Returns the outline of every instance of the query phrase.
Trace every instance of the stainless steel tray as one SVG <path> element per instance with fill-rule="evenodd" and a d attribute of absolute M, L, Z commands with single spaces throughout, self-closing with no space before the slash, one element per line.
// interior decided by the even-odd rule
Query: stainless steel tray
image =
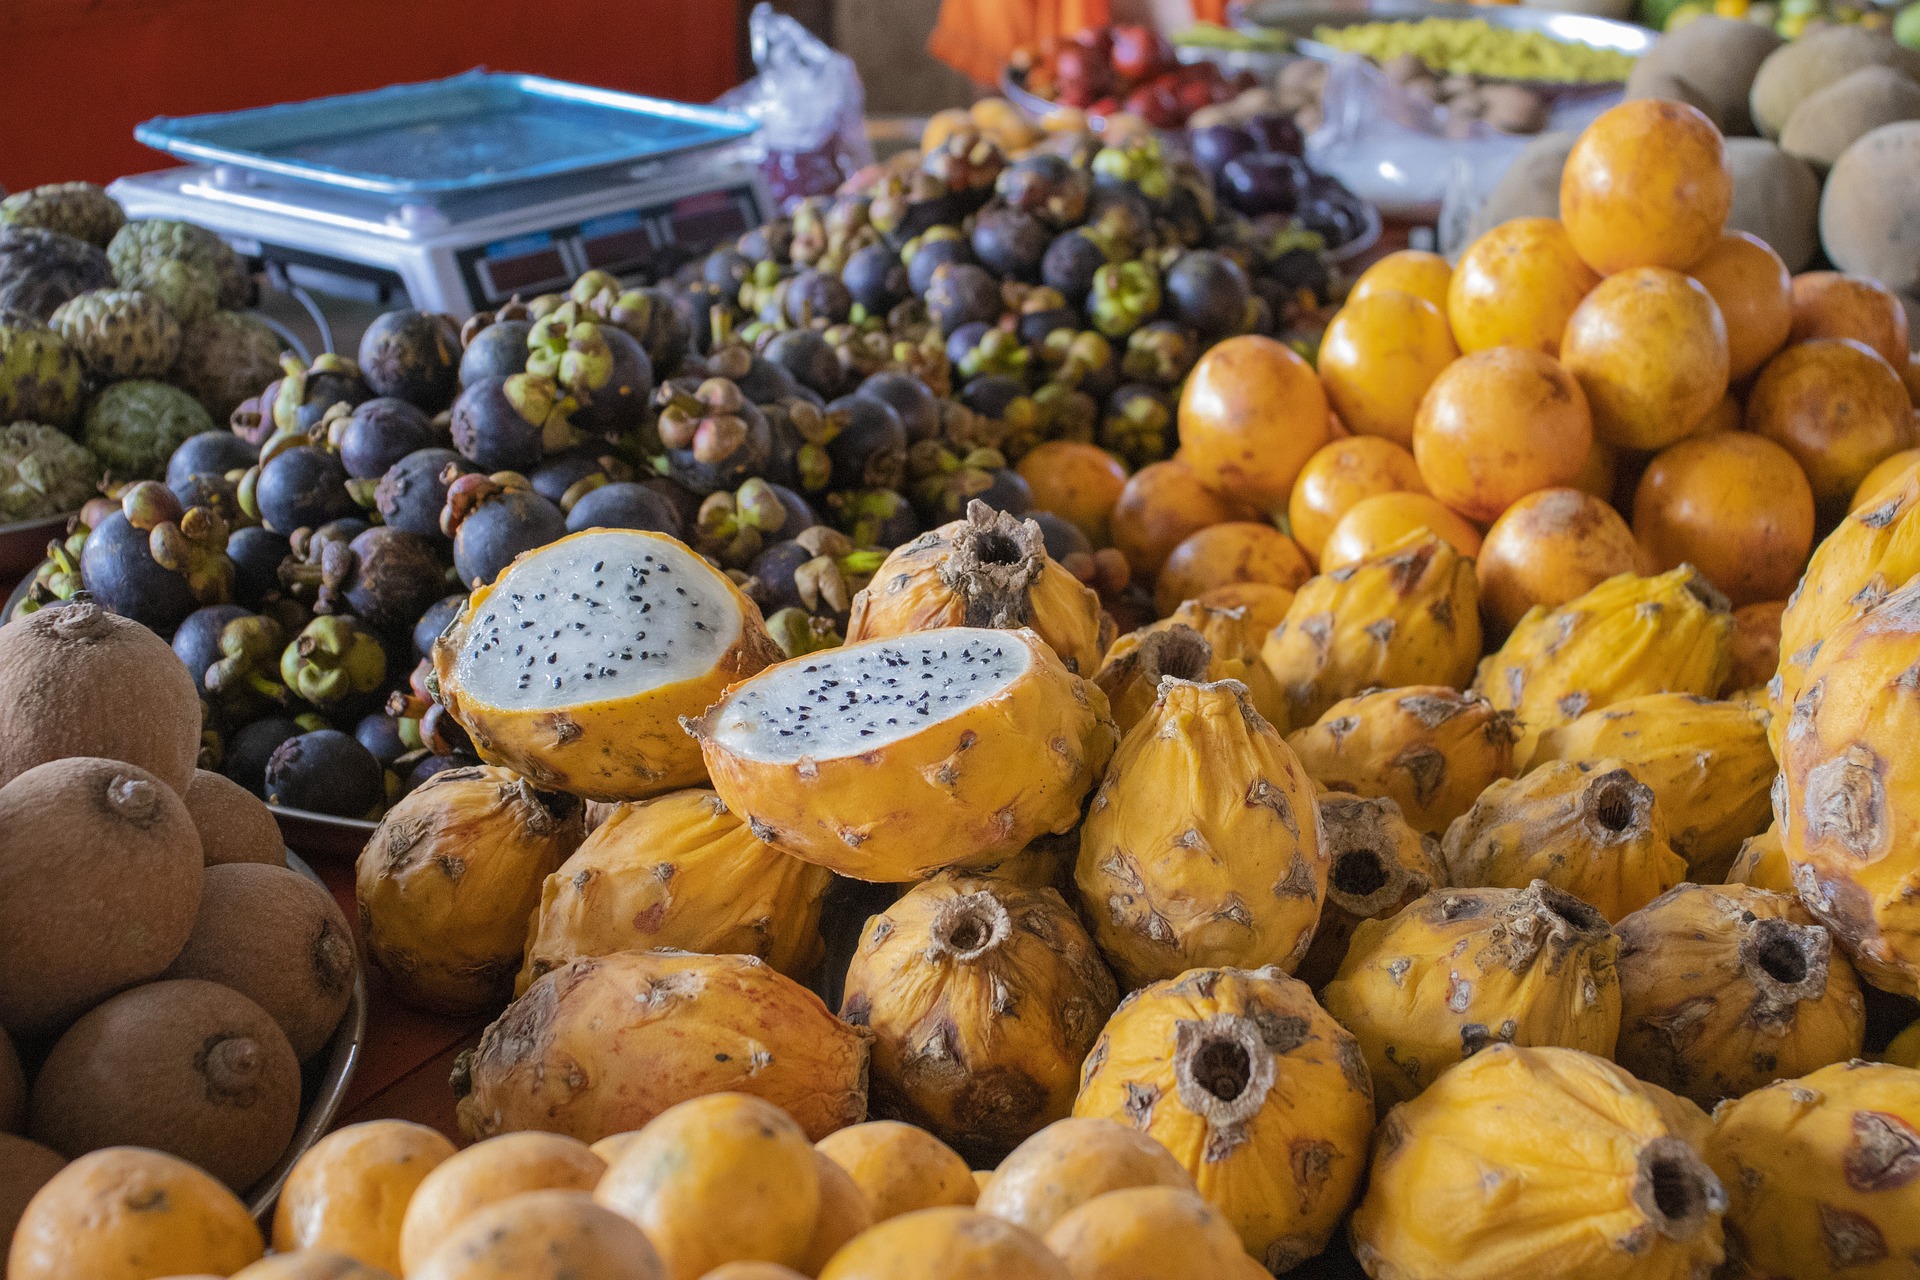
<path fill-rule="evenodd" d="M 135 127 L 135 137 L 148 146 L 198 162 L 227 165 L 318 185 L 398 198 L 462 194 L 505 185 L 651 160 L 747 137 L 758 126 L 735 113 L 532 76 L 475 70 L 441 80 L 238 111 L 181 118 L 159 117 Z"/>
<path fill-rule="evenodd" d="M 267 1218 L 295 1162 L 331 1129 L 357 1068 L 367 1035 L 368 993 L 364 969 L 356 946 L 354 983 L 349 1005 L 327 1049 L 307 1064 L 303 1093 L 305 1109 L 292 1141 L 277 1164 L 242 1197 L 255 1219 Z M 319 876 L 297 854 L 288 851 L 287 866 L 325 887 Z"/>

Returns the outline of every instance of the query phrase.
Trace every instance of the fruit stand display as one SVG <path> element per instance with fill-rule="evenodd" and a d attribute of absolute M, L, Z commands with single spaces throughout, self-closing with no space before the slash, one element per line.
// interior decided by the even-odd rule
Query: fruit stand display
<path fill-rule="evenodd" d="M 1883 1277 L 1920 1267 L 1920 848 L 1905 800 L 1920 644 L 1920 371 L 1902 295 L 1920 284 L 1906 201 L 1914 121 L 1804 113 L 1831 86 L 1912 74 L 1906 50 L 1860 26 L 1785 44 L 1759 24 L 1704 16 L 1669 33 L 1631 73 L 1628 98 L 1515 173 L 1455 259 L 1411 248 L 1341 261 L 1367 209 L 1302 163 L 1298 119 L 1243 105 L 1109 36 L 1108 65 L 1046 64 L 1057 94 L 1204 95 L 1216 118 L 1037 122 L 999 98 L 930 121 L 919 146 L 643 284 L 601 272 L 469 316 L 387 311 L 352 351 L 298 357 L 244 317 L 246 267 L 217 237 L 175 219 L 127 222 L 97 187 L 37 188 L 0 204 L 0 416 L 19 437 L 7 494 L 73 512 L 0 625 L 0 1229 L 9 1280 L 562 1280 L 1174 1280 L 1186 1277 Z M 372 1060 L 413 1028 L 448 1052 L 425 1105 L 368 1111 L 321 1137 L 365 971 L 373 990 Z M 305 815 L 347 842 L 322 868 L 354 918 L 288 863 L 281 826 Z M 1806 168 L 1815 203 L 1788 211 L 1742 176 L 1741 143 Z M 184 333 L 212 322 L 229 334 L 187 360 Z"/>

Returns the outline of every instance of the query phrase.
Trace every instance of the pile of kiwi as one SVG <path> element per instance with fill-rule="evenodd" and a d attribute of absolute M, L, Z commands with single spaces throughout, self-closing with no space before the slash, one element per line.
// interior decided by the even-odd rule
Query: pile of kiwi
<path fill-rule="evenodd" d="M 285 1153 L 299 1121 L 305 1064 L 325 1051 L 351 999 L 357 960 L 347 919 L 326 889 L 289 867 L 276 821 L 263 803 L 224 777 L 195 768 L 202 716 L 194 681 L 167 643 L 145 628 L 84 601 L 47 609 L 0 629 L 0 1258 L 26 1200 L 68 1160 L 107 1146 L 146 1146 L 189 1160 L 239 1192 L 261 1179 Z"/>

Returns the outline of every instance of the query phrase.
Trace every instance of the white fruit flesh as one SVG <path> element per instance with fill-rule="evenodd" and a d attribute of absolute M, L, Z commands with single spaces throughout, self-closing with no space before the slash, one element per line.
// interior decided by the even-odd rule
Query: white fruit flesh
<path fill-rule="evenodd" d="M 718 747 L 740 758 L 768 764 L 792 763 L 803 758 L 821 761 L 866 753 L 922 732 L 1004 691 L 1031 668 L 1033 651 L 999 630 L 948 628 L 826 651 L 772 668 L 732 692 L 710 718 L 712 740 Z"/>
<path fill-rule="evenodd" d="M 512 564 L 476 610 L 457 659 L 456 674 L 464 696 L 494 706 L 546 710 L 627 697 L 699 677 L 712 669 L 741 637 L 742 616 L 725 580 L 702 559 L 678 543 L 609 529 L 556 544 L 551 554 L 536 553 Z"/>

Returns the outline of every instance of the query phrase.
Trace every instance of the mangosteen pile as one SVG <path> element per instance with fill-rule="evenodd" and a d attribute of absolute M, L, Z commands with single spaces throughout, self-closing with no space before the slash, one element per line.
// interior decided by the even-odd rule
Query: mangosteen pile
<path fill-rule="evenodd" d="M 466 319 L 400 309 L 378 318 L 355 353 L 295 361 L 234 411 L 228 429 L 195 435 L 173 454 L 165 481 L 128 486 L 90 503 L 35 575 L 15 615 L 79 593 L 170 638 L 200 686 L 205 763 L 273 803 L 368 818 L 435 772 L 475 762 L 474 746 L 436 703 L 425 656 L 475 585 L 489 582 L 517 555 L 589 527 L 637 528 L 675 535 L 729 573 L 756 602 L 790 655 L 838 644 L 854 598 L 893 548 L 964 514 L 971 501 L 1040 521 L 1069 564 L 1094 565 L 1083 535 L 1036 506 L 1018 461 L 1049 440 L 1099 443 L 1132 468 L 1167 457 L 1177 445 L 1175 412 L 1182 380 L 1208 345 L 1246 331 L 1300 338 L 1327 300 L 1332 274 L 1310 231 L 1219 204 L 1207 170 L 1149 138 L 1108 146 L 1089 135 L 1058 135 L 1011 162 L 978 130 L 957 130 L 906 170 L 857 177 L 841 195 L 813 199 L 646 287 L 590 271 L 569 288 Z M 1104 562 L 1084 575 L 1123 617 L 1129 585 Z"/>

